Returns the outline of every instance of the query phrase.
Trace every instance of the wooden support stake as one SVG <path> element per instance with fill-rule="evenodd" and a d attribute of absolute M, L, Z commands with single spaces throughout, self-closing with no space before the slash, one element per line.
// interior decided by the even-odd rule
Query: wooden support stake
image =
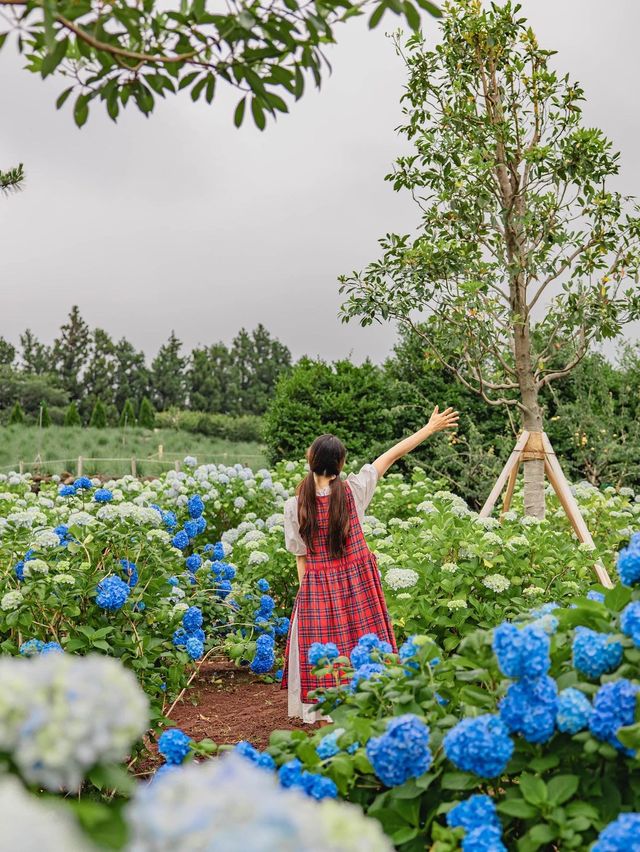
<path fill-rule="evenodd" d="M 77 463 L 77 477 L 81 477 L 82 476 L 83 468 L 83 458 L 82 456 L 78 456 Z"/>
<path fill-rule="evenodd" d="M 516 483 L 519 470 L 519 463 L 514 464 L 511 470 L 507 484 L 507 487 L 500 516 L 501 517 L 509 511 L 510 506 Z"/>
<path fill-rule="evenodd" d="M 583 543 L 589 544 L 595 548 L 595 544 L 586 524 L 560 464 L 546 433 L 542 433 L 543 444 L 546 456 L 545 461 L 545 468 L 549 479 L 579 540 Z M 613 588 L 613 584 L 604 565 L 598 560 L 593 567 L 600 583 L 606 588 Z"/>
<path fill-rule="evenodd" d="M 159 445 L 158 446 L 158 457 L 161 462 L 163 459 L 163 445 L 161 444 Z"/>
<path fill-rule="evenodd" d="M 19 472 L 20 474 L 24 474 L 24 463 L 21 459 L 19 462 Z"/>
<path fill-rule="evenodd" d="M 529 432 L 523 431 L 516 444 L 500 475 L 479 514 L 480 517 L 489 517 L 514 467 L 516 468 L 516 473 L 520 460 L 520 455 L 524 448 L 529 437 Z"/>

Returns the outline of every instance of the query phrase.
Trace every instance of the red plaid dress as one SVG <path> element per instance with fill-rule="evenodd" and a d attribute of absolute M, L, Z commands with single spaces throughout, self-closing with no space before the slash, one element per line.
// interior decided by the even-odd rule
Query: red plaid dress
<path fill-rule="evenodd" d="M 329 496 L 317 496 L 318 533 L 306 555 L 306 570 L 295 602 L 291 620 L 297 615 L 297 632 L 300 667 L 301 701 L 312 702 L 307 693 L 321 686 L 329 687 L 336 684 L 332 676 L 318 678 L 313 675 L 308 660 L 309 646 L 315 642 L 334 642 L 342 655 L 348 655 L 362 634 L 374 633 L 382 640 L 390 643 L 395 652 L 397 648 L 381 585 L 379 570 L 375 556 L 368 548 L 357 513 L 354 499 L 350 487 L 345 485 L 349 511 L 350 527 L 344 557 L 334 558 L 329 555 L 327 545 Z M 282 682 L 282 689 L 288 686 L 289 640 L 288 638 Z"/>

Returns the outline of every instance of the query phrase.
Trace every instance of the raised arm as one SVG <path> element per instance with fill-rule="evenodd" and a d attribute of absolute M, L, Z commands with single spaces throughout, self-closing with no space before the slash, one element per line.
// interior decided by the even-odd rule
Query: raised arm
<path fill-rule="evenodd" d="M 434 433 L 450 428 L 457 428 L 459 413 L 450 407 L 440 414 L 438 405 L 436 405 L 428 423 L 414 434 L 404 439 L 392 447 L 373 462 L 379 477 L 383 476 L 394 463 L 414 449 Z"/>

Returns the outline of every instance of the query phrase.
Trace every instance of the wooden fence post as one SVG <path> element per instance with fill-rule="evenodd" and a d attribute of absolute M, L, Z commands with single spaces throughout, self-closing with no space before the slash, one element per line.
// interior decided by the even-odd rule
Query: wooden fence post
<path fill-rule="evenodd" d="M 131 473 L 134 477 L 137 476 L 137 467 L 136 458 L 132 456 L 131 461 Z"/>
<path fill-rule="evenodd" d="M 77 477 L 81 477 L 83 472 L 83 457 L 80 455 L 77 460 Z"/>
<path fill-rule="evenodd" d="M 161 444 L 159 445 L 158 446 L 158 457 L 161 462 L 163 459 L 163 449 L 164 449 L 162 444 Z"/>
<path fill-rule="evenodd" d="M 19 472 L 20 474 L 24 474 L 24 463 L 21 459 L 19 462 Z"/>
<path fill-rule="evenodd" d="M 174 465 L 176 472 L 180 472 L 180 461 L 178 460 L 176 460 Z"/>

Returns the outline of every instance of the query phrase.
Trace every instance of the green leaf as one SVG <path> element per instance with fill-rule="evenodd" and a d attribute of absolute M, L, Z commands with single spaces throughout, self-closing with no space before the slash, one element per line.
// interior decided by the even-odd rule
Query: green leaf
<path fill-rule="evenodd" d="M 242 98 L 238 103 L 235 110 L 234 115 L 234 123 L 236 127 L 240 127 L 242 124 L 244 116 L 246 104 L 246 98 Z"/>
<path fill-rule="evenodd" d="M 368 25 L 370 29 L 375 28 L 380 22 L 384 14 L 388 8 L 386 1 L 379 4 L 373 12 L 369 19 Z"/>
<path fill-rule="evenodd" d="M 497 810 L 501 813 L 511 816 L 524 819 L 528 819 L 537 815 L 538 811 L 536 807 L 521 798 L 510 798 L 500 802 L 497 806 Z"/>
<path fill-rule="evenodd" d="M 554 806 L 562 804 L 572 797 L 576 792 L 579 786 L 580 780 L 578 776 L 566 774 L 568 775 L 558 775 L 551 779 L 547 784 L 547 790 L 549 803 Z"/>
<path fill-rule="evenodd" d="M 257 97 L 253 97 L 251 103 L 251 109 L 255 124 L 260 130 L 264 130 L 266 125 L 266 121 L 263 109 Z"/>
<path fill-rule="evenodd" d="M 543 780 L 536 776 L 529 774 L 523 774 L 520 778 L 520 789 L 527 802 L 537 806 L 542 804 L 547 801 L 547 789 Z"/>
<path fill-rule="evenodd" d="M 542 845 L 551 842 L 557 835 L 556 829 L 549 825 L 541 823 L 535 826 L 529 830 L 528 835 L 535 843 Z"/>
<path fill-rule="evenodd" d="M 419 13 L 410 1 L 411 0 L 404 0 L 403 7 L 407 21 L 413 30 L 419 31 L 421 22 Z"/>
<path fill-rule="evenodd" d="M 65 37 L 54 45 L 53 50 L 45 55 L 40 68 L 42 77 L 45 78 L 54 71 L 66 55 L 68 46 L 68 38 Z"/>
<path fill-rule="evenodd" d="M 631 589 L 619 584 L 605 594 L 605 605 L 611 610 L 615 612 L 619 612 L 630 602 L 632 594 Z"/>
<path fill-rule="evenodd" d="M 443 14 L 439 7 L 434 3 L 429 0 L 416 0 L 419 6 L 426 11 L 431 15 L 436 18 L 441 18 Z"/>
<path fill-rule="evenodd" d="M 449 790 L 468 790 L 476 788 L 479 782 L 477 777 L 468 773 L 462 772 L 448 772 L 443 774 L 441 784 L 442 789 Z"/>

